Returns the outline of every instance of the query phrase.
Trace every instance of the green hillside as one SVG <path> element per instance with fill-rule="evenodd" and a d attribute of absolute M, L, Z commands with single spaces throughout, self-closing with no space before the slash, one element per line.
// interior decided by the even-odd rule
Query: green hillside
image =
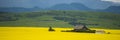
<path fill-rule="evenodd" d="M 28 12 L 16 13 L 2 12 L 0 12 L 0 26 L 3 27 L 3 26 L 6 27 L 10 26 L 15 27 L 19 26 L 28 27 L 46 27 L 50 26 L 57 27 L 73 27 L 73 25 L 80 24 L 84 24 L 88 26 L 89 27 L 93 27 L 97 28 L 95 27 L 100 28 L 116 28 L 120 29 L 120 14 L 109 13 L 105 12 L 98 12 L 84 11 L 77 11 L 73 10 L 75 11 L 71 10 L 67 11 L 59 10 L 51 10 L 47 11 L 33 12 Z"/>

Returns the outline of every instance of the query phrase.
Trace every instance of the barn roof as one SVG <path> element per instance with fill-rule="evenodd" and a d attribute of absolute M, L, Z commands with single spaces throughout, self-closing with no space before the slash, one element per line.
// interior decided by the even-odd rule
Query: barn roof
<path fill-rule="evenodd" d="M 79 29 L 78 30 L 84 29 L 88 30 L 88 28 L 84 25 L 77 25 L 73 28 L 75 29 Z"/>

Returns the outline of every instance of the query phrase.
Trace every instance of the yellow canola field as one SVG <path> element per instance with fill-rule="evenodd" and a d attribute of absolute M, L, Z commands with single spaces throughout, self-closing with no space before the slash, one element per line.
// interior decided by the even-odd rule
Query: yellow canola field
<path fill-rule="evenodd" d="M 42 28 L 28 27 L 0 27 L 0 40 L 120 40 L 120 30 L 114 30 L 110 29 L 112 30 L 108 29 L 110 30 L 106 29 L 101 29 L 104 30 L 107 32 L 110 32 L 112 34 L 102 34 L 88 33 L 82 33 L 68 32 L 61 32 L 61 30 L 69 30 L 69 28 L 53 28 L 57 31 L 53 32 L 49 32 L 48 29 L 49 28 Z"/>

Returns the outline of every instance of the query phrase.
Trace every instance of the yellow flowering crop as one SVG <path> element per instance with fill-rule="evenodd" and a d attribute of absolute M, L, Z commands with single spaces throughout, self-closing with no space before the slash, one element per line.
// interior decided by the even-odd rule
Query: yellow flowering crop
<path fill-rule="evenodd" d="M 109 29 L 103 29 L 107 32 L 110 32 L 110 34 L 102 34 L 88 33 L 83 33 L 69 32 L 61 32 L 61 30 L 69 30 L 69 28 L 53 28 L 56 30 L 54 32 L 50 32 L 49 33 L 48 28 L 37 28 L 33 27 L 35 28 L 31 27 L 0 27 L 0 40 L 120 40 L 120 30 L 111 30 L 113 29 L 109 30 L 111 29 L 107 30 Z"/>

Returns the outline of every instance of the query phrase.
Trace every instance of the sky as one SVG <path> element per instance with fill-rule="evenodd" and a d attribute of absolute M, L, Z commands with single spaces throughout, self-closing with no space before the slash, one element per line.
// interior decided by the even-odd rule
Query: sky
<path fill-rule="evenodd" d="M 54 5 L 64 3 L 68 4 L 78 2 L 76 3 L 81 3 L 90 8 L 97 9 L 103 9 L 108 7 L 112 5 L 119 5 L 120 7 L 120 0 L 0 0 L 0 7 L 21 7 L 30 8 L 38 6 L 37 7 L 45 8 L 50 7 Z"/>
<path fill-rule="evenodd" d="M 108 1 L 116 3 L 120 3 L 120 0 L 101 0 L 104 1 Z"/>

